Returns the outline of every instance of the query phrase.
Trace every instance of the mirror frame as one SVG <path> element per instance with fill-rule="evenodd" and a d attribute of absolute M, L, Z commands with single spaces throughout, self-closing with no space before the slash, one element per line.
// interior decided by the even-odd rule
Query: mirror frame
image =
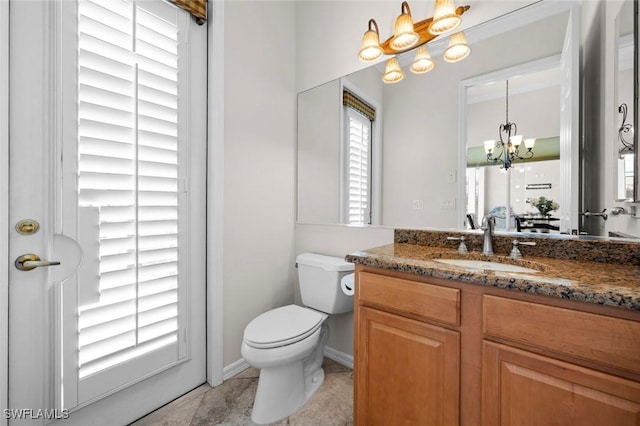
<path fill-rule="evenodd" d="M 640 46 L 638 41 L 639 31 L 639 20 L 638 15 L 640 11 L 639 1 L 634 0 L 634 29 L 633 33 L 634 41 L 634 75 L 633 79 L 634 89 L 634 114 L 633 118 L 634 134 L 634 154 L 635 158 L 634 171 L 634 197 L 633 202 L 637 202 L 640 201 L 640 178 L 639 174 L 640 170 L 640 160 L 639 155 L 640 153 L 638 131 L 638 119 L 639 115 L 638 111 L 639 105 L 639 94 L 640 90 L 639 83 L 639 58 L 640 56 L 638 52 Z"/>

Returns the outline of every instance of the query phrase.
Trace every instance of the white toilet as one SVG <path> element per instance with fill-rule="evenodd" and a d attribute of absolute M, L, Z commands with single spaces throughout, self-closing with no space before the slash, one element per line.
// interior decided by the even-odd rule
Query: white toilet
<path fill-rule="evenodd" d="M 321 367 L 324 347 L 328 337 L 329 329 L 326 321 L 329 315 L 353 311 L 353 297 L 341 290 L 341 281 L 349 282 L 348 287 L 353 288 L 353 273 L 354 265 L 339 258 L 310 253 L 302 253 L 296 258 L 302 303 L 307 307 L 289 305 L 271 310 L 260 315 L 251 321 L 245 328 L 241 352 L 245 360 L 251 365 L 261 370 L 251 418 L 256 424 L 264 424 L 276 422 L 292 414 L 304 405 L 316 392 L 324 380 L 324 372 Z"/>

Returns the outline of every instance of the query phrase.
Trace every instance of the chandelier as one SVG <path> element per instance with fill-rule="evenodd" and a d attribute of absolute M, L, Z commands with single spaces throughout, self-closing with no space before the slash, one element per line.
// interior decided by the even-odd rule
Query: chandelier
<path fill-rule="evenodd" d="M 484 147 L 487 157 L 487 161 L 494 164 L 501 163 L 501 168 L 506 170 L 512 167 L 512 163 L 518 160 L 523 160 L 532 158 L 534 154 L 532 150 L 535 144 L 535 138 L 524 139 L 524 144 L 527 151 L 521 154 L 520 148 L 523 142 L 523 135 L 517 133 L 517 127 L 516 123 L 509 122 L 508 114 L 509 110 L 508 96 L 509 84 L 508 79 L 506 82 L 506 119 L 504 124 L 500 124 L 499 129 L 499 141 L 493 139 L 484 141 Z"/>
<path fill-rule="evenodd" d="M 417 49 L 415 58 L 410 68 L 413 73 L 420 74 L 430 71 L 436 66 L 427 48 L 426 44 L 441 35 L 458 27 L 461 22 L 461 15 L 468 10 L 471 6 L 461 6 L 456 8 L 452 0 L 435 0 L 434 16 L 421 21 L 414 24 L 410 8 L 407 2 L 403 1 L 401 5 L 401 13 L 395 21 L 394 34 L 384 42 L 380 43 L 378 25 L 374 19 L 369 20 L 368 29 L 364 34 L 361 48 L 359 52 L 359 58 L 364 62 L 373 62 L 383 55 L 394 55 L 387 61 L 383 80 L 386 83 L 394 83 L 403 79 L 404 75 L 396 55 L 413 49 Z M 444 60 L 448 62 L 457 62 L 467 57 L 470 52 L 464 32 L 459 32 L 451 35 L 449 44 L 443 55 Z"/>

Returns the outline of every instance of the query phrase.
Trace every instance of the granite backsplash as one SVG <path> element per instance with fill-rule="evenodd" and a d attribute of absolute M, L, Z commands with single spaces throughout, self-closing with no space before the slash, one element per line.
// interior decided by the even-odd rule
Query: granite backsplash
<path fill-rule="evenodd" d="M 494 253 L 500 255 L 508 255 L 512 248 L 513 239 L 536 242 L 535 246 L 519 246 L 524 257 L 548 257 L 562 259 L 633 265 L 640 266 L 640 242 L 611 239 L 595 239 L 591 237 L 580 237 L 551 234 L 502 234 L 497 232 L 492 236 Z M 467 248 L 471 252 L 481 252 L 483 244 L 483 231 L 472 231 L 466 232 L 450 230 L 428 230 L 394 229 L 394 243 L 412 244 L 435 247 L 456 248 L 459 242 L 446 239 L 449 237 L 456 237 L 465 236 Z"/>

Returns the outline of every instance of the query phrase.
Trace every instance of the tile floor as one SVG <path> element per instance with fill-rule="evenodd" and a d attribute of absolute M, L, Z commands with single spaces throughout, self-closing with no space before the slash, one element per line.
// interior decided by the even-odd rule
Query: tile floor
<path fill-rule="evenodd" d="M 131 426 L 188 426 L 224 425 L 235 426 L 253 425 L 250 419 L 251 410 L 259 376 L 259 370 L 250 368 L 214 388 L 205 384 L 133 423 Z M 316 426 L 344 426 L 353 424 L 353 409 L 352 402 L 353 374 L 351 369 L 325 357 L 323 364 L 325 379 L 320 389 L 303 408 L 275 425 Z"/>

